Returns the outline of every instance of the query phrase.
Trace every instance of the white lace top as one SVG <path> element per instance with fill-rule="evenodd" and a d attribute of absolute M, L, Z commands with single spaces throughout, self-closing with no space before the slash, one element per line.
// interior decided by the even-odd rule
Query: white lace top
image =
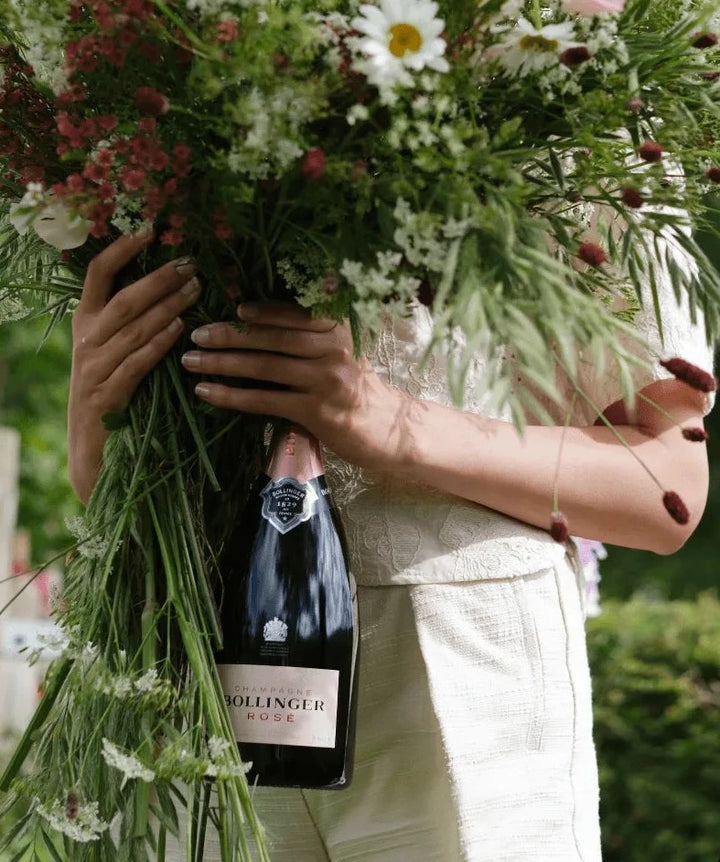
<path fill-rule="evenodd" d="M 566 549 L 549 538 L 548 533 L 481 506 L 424 485 L 366 471 L 337 459 L 329 451 L 326 455 L 327 474 L 346 529 L 352 568 L 359 584 L 368 585 L 435 583 L 517 577 L 544 569 L 560 561 Z M 446 365 L 441 356 L 433 356 L 424 366 L 420 363 L 431 340 L 432 320 L 428 309 L 418 304 L 407 318 L 390 318 L 376 343 L 371 357 L 375 370 L 385 381 L 419 399 L 450 405 L 452 400 L 447 384 Z M 671 376 L 657 363 L 663 358 L 678 356 L 712 371 L 712 350 L 707 346 L 702 323 L 691 324 L 688 314 L 676 304 L 668 276 L 659 286 L 664 332 L 664 345 L 658 333 L 651 302 L 636 317 L 636 325 L 648 343 L 650 368 L 635 368 L 634 381 L 636 391 L 656 380 Z M 602 409 L 622 398 L 622 386 L 609 370 L 599 377 L 588 360 L 580 374 L 583 388 Z M 493 410 L 479 387 L 485 360 L 480 356 L 468 376 L 464 409 L 494 418 L 509 420 L 509 416 Z M 572 423 L 579 426 L 593 424 L 596 417 L 578 400 Z M 568 404 L 573 390 L 567 386 Z M 557 415 L 560 425 L 566 417 Z"/>

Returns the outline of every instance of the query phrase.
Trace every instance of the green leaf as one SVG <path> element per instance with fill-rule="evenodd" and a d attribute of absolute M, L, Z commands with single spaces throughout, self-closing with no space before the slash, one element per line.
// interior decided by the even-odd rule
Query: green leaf
<path fill-rule="evenodd" d="M 65 862 L 59 853 L 51 838 L 47 834 L 43 829 L 41 833 L 44 843 L 54 862 Z"/>
<path fill-rule="evenodd" d="M 9 831 L 9 832 L 0 838 L 0 850 L 9 850 L 16 839 L 22 834 L 35 813 L 34 811 L 30 811 L 20 818 Z"/>

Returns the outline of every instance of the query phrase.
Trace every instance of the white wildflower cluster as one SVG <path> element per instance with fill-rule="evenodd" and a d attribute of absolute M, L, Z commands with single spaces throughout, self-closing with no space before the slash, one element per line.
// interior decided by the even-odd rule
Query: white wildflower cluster
<path fill-rule="evenodd" d="M 44 660 L 58 657 L 65 654 L 70 644 L 70 639 L 67 633 L 60 626 L 56 625 L 48 632 L 40 633 L 37 638 L 37 645 L 28 655 L 28 664 L 33 665 L 42 659 Z"/>
<path fill-rule="evenodd" d="M 164 709 L 174 696 L 174 688 L 169 680 L 160 678 L 156 669 L 151 668 L 139 676 L 128 674 L 115 674 L 105 670 L 101 671 L 93 681 L 93 688 L 106 696 L 119 700 L 141 700 L 146 705 L 152 704 L 159 709 Z"/>
<path fill-rule="evenodd" d="M 312 11 L 305 16 L 308 21 L 315 26 L 317 37 L 323 49 L 323 61 L 328 68 L 337 69 L 343 60 L 341 48 L 343 40 L 351 30 L 350 17 L 338 12 L 333 12 L 325 15 Z"/>
<path fill-rule="evenodd" d="M 47 821 L 51 827 L 73 840 L 80 843 L 87 843 L 99 840 L 102 834 L 110 827 L 110 823 L 103 820 L 99 817 L 99 806 L 98 802 L 80 803 L 70 811 L 65 801 L 54 800 L 51 805 L 36 803 L 36 812 Z"/>
<path fill-rule="evenodd" d="M 26 45 L 24 56 L 39 80 L 48 85 L 57 94 L 66 89 L 68 84 L 64 59 L 64 45 L 66 36 L 60 23 L 64 17 L 58 14 L 56 3 L 39 0 L 9 0 L 15 19 L 14 24 L 23 35 Z"/>
<path fill-rule="evenodd" d="M 107 738 L 102 739 L 102 756 L 109 767 L 119 770 L 123 775 L 122 787 L 128 780 L 139 779 L 150 784 L 155 778 L 155 772 L 146 766 L 135 756 L 124 752 Z"/>
<path fill-rule="evenodd" d="M 402 250 L 406 259 L 414 266 L 423 267 L 431 271 L 440 272 L 444 270 L 449 252 L 449 242 L 464 236 L 469 226 L 469 220 L 458 220 L 451 217 L 443 221 L 441 216 L 426 212 L 416 213 L 412 211 L 408 202 L 401 198 L 396 203 L 394 214 L 397 225 L 393 239 Z"/>
<path fill-rule="evenodd" d="M 0 325 L 25 318 L 32 311 L 25 304 L 16 294 L 8 293 L 4 293 L 0 295 Z"/>
<path fill-rule="evenodd" d="M 228 781 L 246 774 L 253 767 L 251 762 L 244 763 L 237 760 L 237 747 L 228 740 L 215 736 L 211 736 L 198 754 L 194 753 L 179 739 L 165 746 L 154 764 L 157 776 L 163 780 L 179 779 L 186 782 L 192 782 L 207 778 L 213 778 L 219 781 Z"/>
<path fill-rule="evenodd" d="M 104 557 L 108 551 L 109 547 L 109 540 L 104 536 L 92 530 L 83 516 L 77 516 L 65 519 L 65 526 L 77 541 L 77 549 L 80 554 L 87 559 L 100 559 Z"/>
<path fill-rule="evenodd" d="M 79 630 L 75 627 L 65 627 L 61 624 L 57 624 L 49 633 L 38 635 L 38 646 L 29 653 L 29 662 L 33 664 L 40 660 L 61 657 L 77 660 L 79 664 L 86 667 L 94 664 L 98 659 L 100 652 L 98 647 L 94 644 L 81 639 Z M 60 610 L 57 605 L 53 608 L 54 614 Z"/>
<path fill-rule="evenodd" d="M 346 118 L 349 125 L 354 126 L 357 122 L 366 120 L 370 117 L 370 112 L 366 105 L 365 105 L 359 103 L 351 106 L 346 115 Z"/>
<path fill-rule="evenodd" d="M 233 762 L 232 755 L 234 751 L 234 745 L 229 741 L 220 737 L 210 737 L 207 741 L 207 751 L 210 761 L 203 772 L 204 777 L 211 777 L 221 781 L 226 781 L 246 774 L 252 767 L 252 762 L 239 763 Z"/>
<path fill-rule="evenodd" d="M 143 230 L 151 226 L 144 217 L 141 212 L 143 205 L 140 199 L 127 194 L 119 193 L 114 199 L 116 206 L 115 212 L 110 222 L 124 235 L 129 235 Z"/>
<path fill-rule="evenodd" d="M 618 22 L 616 17 L 612 16 L 595 16 L 597 17 L 580 19 L 577 23 L 579 37 L 582 38 L 590 54 L 590 59 L 581 67 L 583 72 L 590 70 L 597 72 L 604 76 L 613 75 L 618 69 L 627 65 L 629 61 L 629 55 L 627 45 L 618 32 Z"/>
<path fill-rule="evenodd" d="M 412 99 L 409 113 L 394 113 L 387 136 L 388 145 L 399 151 L 410 150 L 413 154 L 413 161 L 420 169 L 431 171 L 438 168 L 437 160 L 442 156 L 451 156 L 456 171 L 460 172 L 467 168 L 467 147 L 465 142 L 474 137 L 476 141 L 478 133 L 467 119 L 458 117 L 457 105 L 450 96 L 443 94 L 431 95 L 421 92 Z"/>
<path fill-rule="evenodd" d="M 234 173 L 243 173 L 254 179 L 266 179 L 272 172 L 283 173 L 303 154 L 301 127 L 312 118 L 315 107 L 311 98 L 296 87 L 281 86 L 266 97 L 256 86 L 239 100 L 234 110 L 235 121 L 244 129 L 242 136 L 237 139 L 226 158 L 227 167 Z"/>
<path fill-rule="evenodd" d="M 278 273 L 283 280 L 290 291 L 301 293 L 306 289 L 308 280 L 291 260 L 285 258 L 278 261 L 276 266 Z"/>
<path fill-rule="evenodd" d="M 353 307 L 370 333 L 378 332 L 384 323 L 386 314 L 405 315 L 416 296 L 421 284 L 420 280 L 398 270 L 402 261 L 402 253 L 385 251 L 376 253 L 377 266 L 367 266 L 360 262 L 346 259 L 341 265 L 340 274 L 353 287 L 356 297 Z"/>

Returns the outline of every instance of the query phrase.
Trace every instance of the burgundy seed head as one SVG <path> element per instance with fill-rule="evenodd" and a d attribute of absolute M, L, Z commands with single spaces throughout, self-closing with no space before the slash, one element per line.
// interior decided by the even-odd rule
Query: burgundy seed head
<path fill-rule="evenodd" d="M 633 96 L 627 100 L 626 105 L 627 110 L 634 114 L 638 114 L 642 109 L 644 107 L 644 103 L 639 96 Z"/>
<path fill-rule="evenodd" d="M 568 48 L 560 54 L 559 59 L 562 64 L 569 67 L 576 67 L 589 60 L 591 55 L 586 46 L 582 45 Z"/>
<path fill-rule="evenodd" d="M 660 361 L 660 365 L 665 368 L 678 379 L 695 389 L 707 393 L 715 391 L 717 384 L 715 377 L 703 369 L 678 357 Z"/>
<path fill-rule="evenodd" d="M 654 141 L 646 141 L 639 147 L 638 152 L 642 159 L 650 163 L 658 162 L 662 159 L 664 151 L 663 147 L 658 143 Z"/>
<path fill-rule="evenodd" d="M 679 495 L 673 491 L 666 491 L 663 496 L 663 503 L 670 516 L 679 524 L 684 525 L 689 522 L 689 512 L 685 504 Z"/>
<path fill-rule="evenodd" d="M 706 178 L 715 183 L 720 183 L 720 167 L 716 166 L 713 166 L 706 171 L 705 176 Z"/>
<path fill-rule="evenodd" d="M 703 428 L 697 427 L 682 429 L 682 434 L 685 439 L 694 442 L 704 442 L 708 440 L 708 434 Z"/>
<path fill-rule="evenodd" d="M 337 272 L 333 271 L 327 271 L 323 277 L 322 283 L 324 292 L 329 296 L 335 295 L 337 293 L 339 286 L 339 277 Z"/>
<path fill-rule="evenodd" d="M 698 49 L 704 49 L 714 47 L 718 44 L 718 36 L 711 32 L 702 32 L 694 35 L 691 42 L 692 46 Z"/>
<path fill-rule="evenodd" d="M 552 512 L 551 519 L 550 534 L 554 541 L 561 543 L 564 543 L 568 540 L 569 536 L 568 522 L 564 514 L 558 511 Z"/>
<path fill-rule="evenodd" d="M 595 267 L 599 266 L 608 260 L 607 253 L 598 245 L 591 242 L 584 242 L 580 244 L 577 252 L 579 259 L 588 264 Z"/>
<path fill-rule="evenodd" d="M 645 200 L 641 193 L 637 189 L 630 187 L 623 187 L 621 195 L 621 199 L 624 204 L 629 207 L 639 209 L 644 205 Z"/>

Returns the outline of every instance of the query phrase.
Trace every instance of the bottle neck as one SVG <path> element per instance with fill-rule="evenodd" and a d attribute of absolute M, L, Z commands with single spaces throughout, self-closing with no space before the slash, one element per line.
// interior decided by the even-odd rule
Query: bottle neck
<path fill-rule="evenodd" d="M 270 448 L 266 471 L 267 475 L 275 481 L 285 478 L 294 478 L 301 482 L 305 482 L 325 474 L 318 440 L 303 428 L 297 425 L 285 424 L 274 432 Z"/>

